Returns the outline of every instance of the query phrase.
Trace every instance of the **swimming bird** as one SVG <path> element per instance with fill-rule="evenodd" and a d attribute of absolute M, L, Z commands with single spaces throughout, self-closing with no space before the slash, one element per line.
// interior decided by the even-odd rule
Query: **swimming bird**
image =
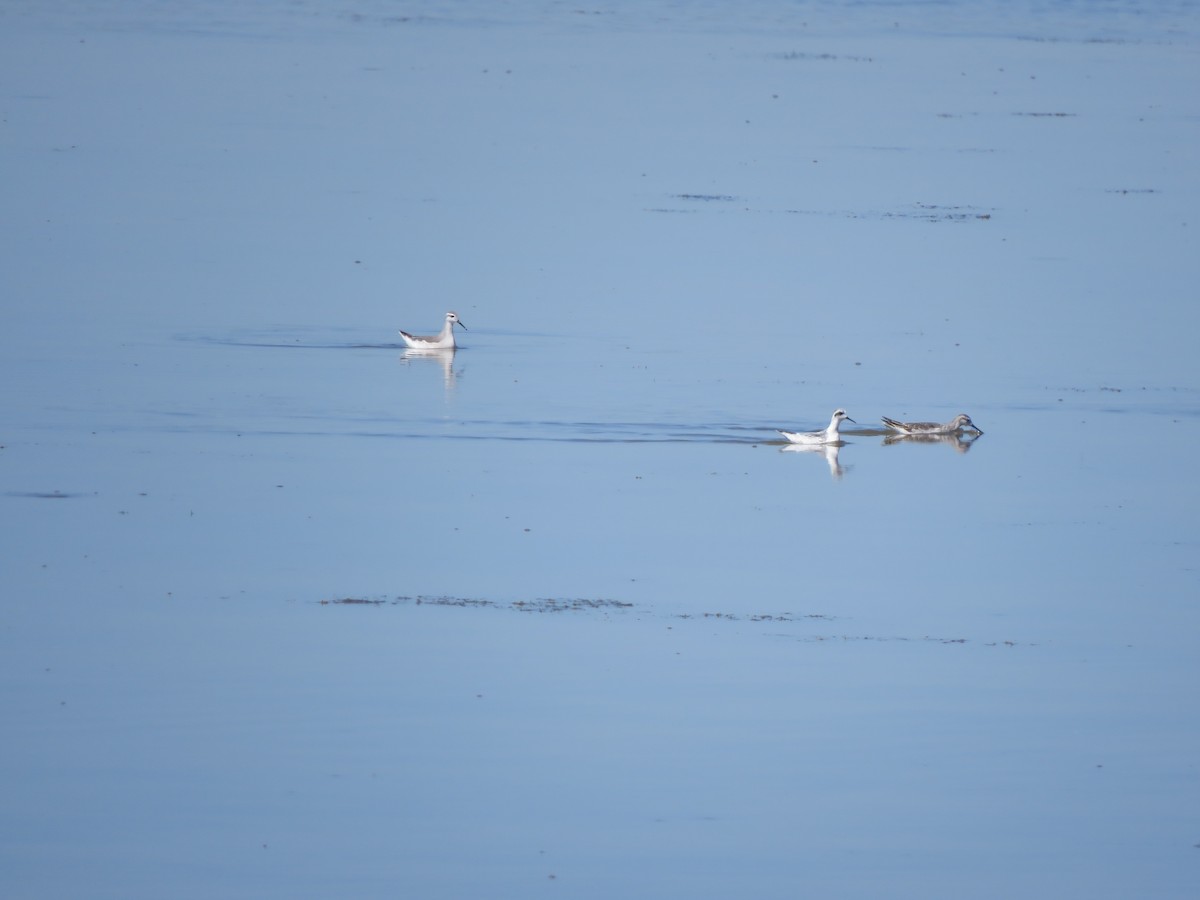
<path fill-rule="evenodd" d="M 829 426 L 822 430 L 817 431 L 796 433 L 796 432 L 779 431 L 789 442 L 797 444 L 826 444 L 840 442 L 839 428 L 842 421 L 854 422 L 843 409 L 838 409 L 833 414 Z"/>
<path fill-rule="evenodd" d="M 882 416 L 881 421 L 887 426 L 902 434 L 909 435 L 928 435 L 953 434 L 966 429 L 970 429 L 982 435 L 983 433 L 967 414 L 959 414 L 950 422 L 943 424 L 932 422 L 901 422 Z"/>
<path fill-rule="evenodd" d="M 408 347 L 414 349 L 451 349 L 456 348 L 455 336 L 453 330 L 455 324 L 461 325 L 465 329 L 466 325 L 459 320 L 457 313 L 451 311 L 446 313 L 445 323 L 439 334 L 432 336 L 416 336 L 401 330 L 399 332 Z"/>

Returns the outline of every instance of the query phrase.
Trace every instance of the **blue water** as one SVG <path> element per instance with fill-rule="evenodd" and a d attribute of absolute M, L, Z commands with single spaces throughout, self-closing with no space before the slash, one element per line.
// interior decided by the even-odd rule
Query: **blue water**
<path fill-rule="evenodd" d="M 6 896 L 662 896 L 1183 897 L 1200 889 L 1196 684 L 1198 492 L 1191 470 L 1200 423 L 1194 220 L 1198 197 L 1197 11 L 1192 5 L 762 4 L 179 4 L 0 5 L 4 430 L 0 440 L 0 713 L 3 717 L 0 882 Z M 878 417 L 945 420 L 967 411 L 985 433 L 959 442 L 889 442 Z M 435 331 L 450 308 L 466 323 L 456 354 L 406 355 L 396 330 Z M 821 429 L 838 406 L 854 417 L 835 453 L 790 451 L 775 430 Z"/>

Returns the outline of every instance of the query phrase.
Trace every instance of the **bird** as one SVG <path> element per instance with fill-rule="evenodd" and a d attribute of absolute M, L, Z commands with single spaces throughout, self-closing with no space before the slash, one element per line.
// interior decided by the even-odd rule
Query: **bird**
<path fill-rule="evenodd" d="M 456 345 L 453 327 L 456 323 L 466 329 L 465 324 L 460 321 L 456 312 L 451 311 L 446 313 L 445 323 L 439 334 L 431 336 L 416 336 L 402 330 L 399 333 L 409 348 L 416 349 L 455 349 Z"/>
<path fill-rule="evenodd" d="M 854 422 L 843 409 L 838 409 L 833 414 L 829 426 L 822 430 L 809 432 L 796 432 L 778 431 L 790 442 L 796 444 L 811 444 L 809 445 L 836 443 L 840 441 L 839 428 L 842 421 Z"/>
<path fill-rule="evenodd" d="M 932 422 L 900 422 L 887 417 L 880 418 L 883 424 L 904 435 L 927 435 L 954 434 L 965 429 L 970 429 L 982 435 L 982 430 L 965 414 L 959 414 L 950 422 L 943 424 Z"/>

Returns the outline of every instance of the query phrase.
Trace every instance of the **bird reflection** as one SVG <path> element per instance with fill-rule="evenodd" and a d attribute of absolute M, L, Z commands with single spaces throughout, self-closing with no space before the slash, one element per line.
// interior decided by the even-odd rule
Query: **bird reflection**
<path fill-rule="evenodd" d="M 407 349 L 401 355 L 401 360 L 409 365 L 414 360 L 434 361 L 441 364 L 444 386 L 448 391 L 454 388 L 458 372 L 454 370 L 453 365 L 456 352 L 455 348 L 446 349 Z"/>
<path fill-rule="evenodd" d="M 835 480 L 840 480 L 849 467 L 843 467 L 839 462 L 839 452 L 842 442 L 820 445 L 812 445 L 790 444 L 780 448 L 782 452 L 819 454 L 823 455 L 829 467 L 831 477 Z"/>
<path fill-rule="evenodd" d="M 930 444 L 945 444 L 960 453 L 966 453 L 981 436 L 981 432 L 970 435 L 963 433 L 948 433 L 946 434 L 915 434 L 911 435 L 897 434 L 889 434 L 883 438 L 883 446 L 905 443 Z"/>

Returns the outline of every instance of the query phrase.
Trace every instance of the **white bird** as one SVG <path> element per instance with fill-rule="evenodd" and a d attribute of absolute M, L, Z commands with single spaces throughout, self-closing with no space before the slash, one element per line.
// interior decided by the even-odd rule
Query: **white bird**
<path fill-rule="evenodd" d="M 446 313 L 445 323 L 439 334 L 432 336 L 416 336 L 401 330 L 399 332 L 408 347 L 414 349 L 452 349 L 456 348 L 455 336 L 453 330 L 455 323 L 466 329 L 466 325 L 459 320 L 457 313 L 451 311 Z"/>
<path fill-rule="evenodd" d="M 901 422 L 882 416 L 881 421 L 887 426 L 902 434 L 909 435 L 929 435 L 954 434 L 965 429 L 970 429 L 982 435 L 983 433 L 967 414 L 960 414 L 948 423 L 922 422 Z"/>
<path fill-rule="evenodd" d="M 797 444 L 823 444 L 836 443 L 840 441 L 839 428 L 842 421 L 854 422 L 843 409 L 838 409 L 833 414 L 829 426 L 822 430 L 810 432 L 795 432 L 779 431 L 789 442 Z"/>

